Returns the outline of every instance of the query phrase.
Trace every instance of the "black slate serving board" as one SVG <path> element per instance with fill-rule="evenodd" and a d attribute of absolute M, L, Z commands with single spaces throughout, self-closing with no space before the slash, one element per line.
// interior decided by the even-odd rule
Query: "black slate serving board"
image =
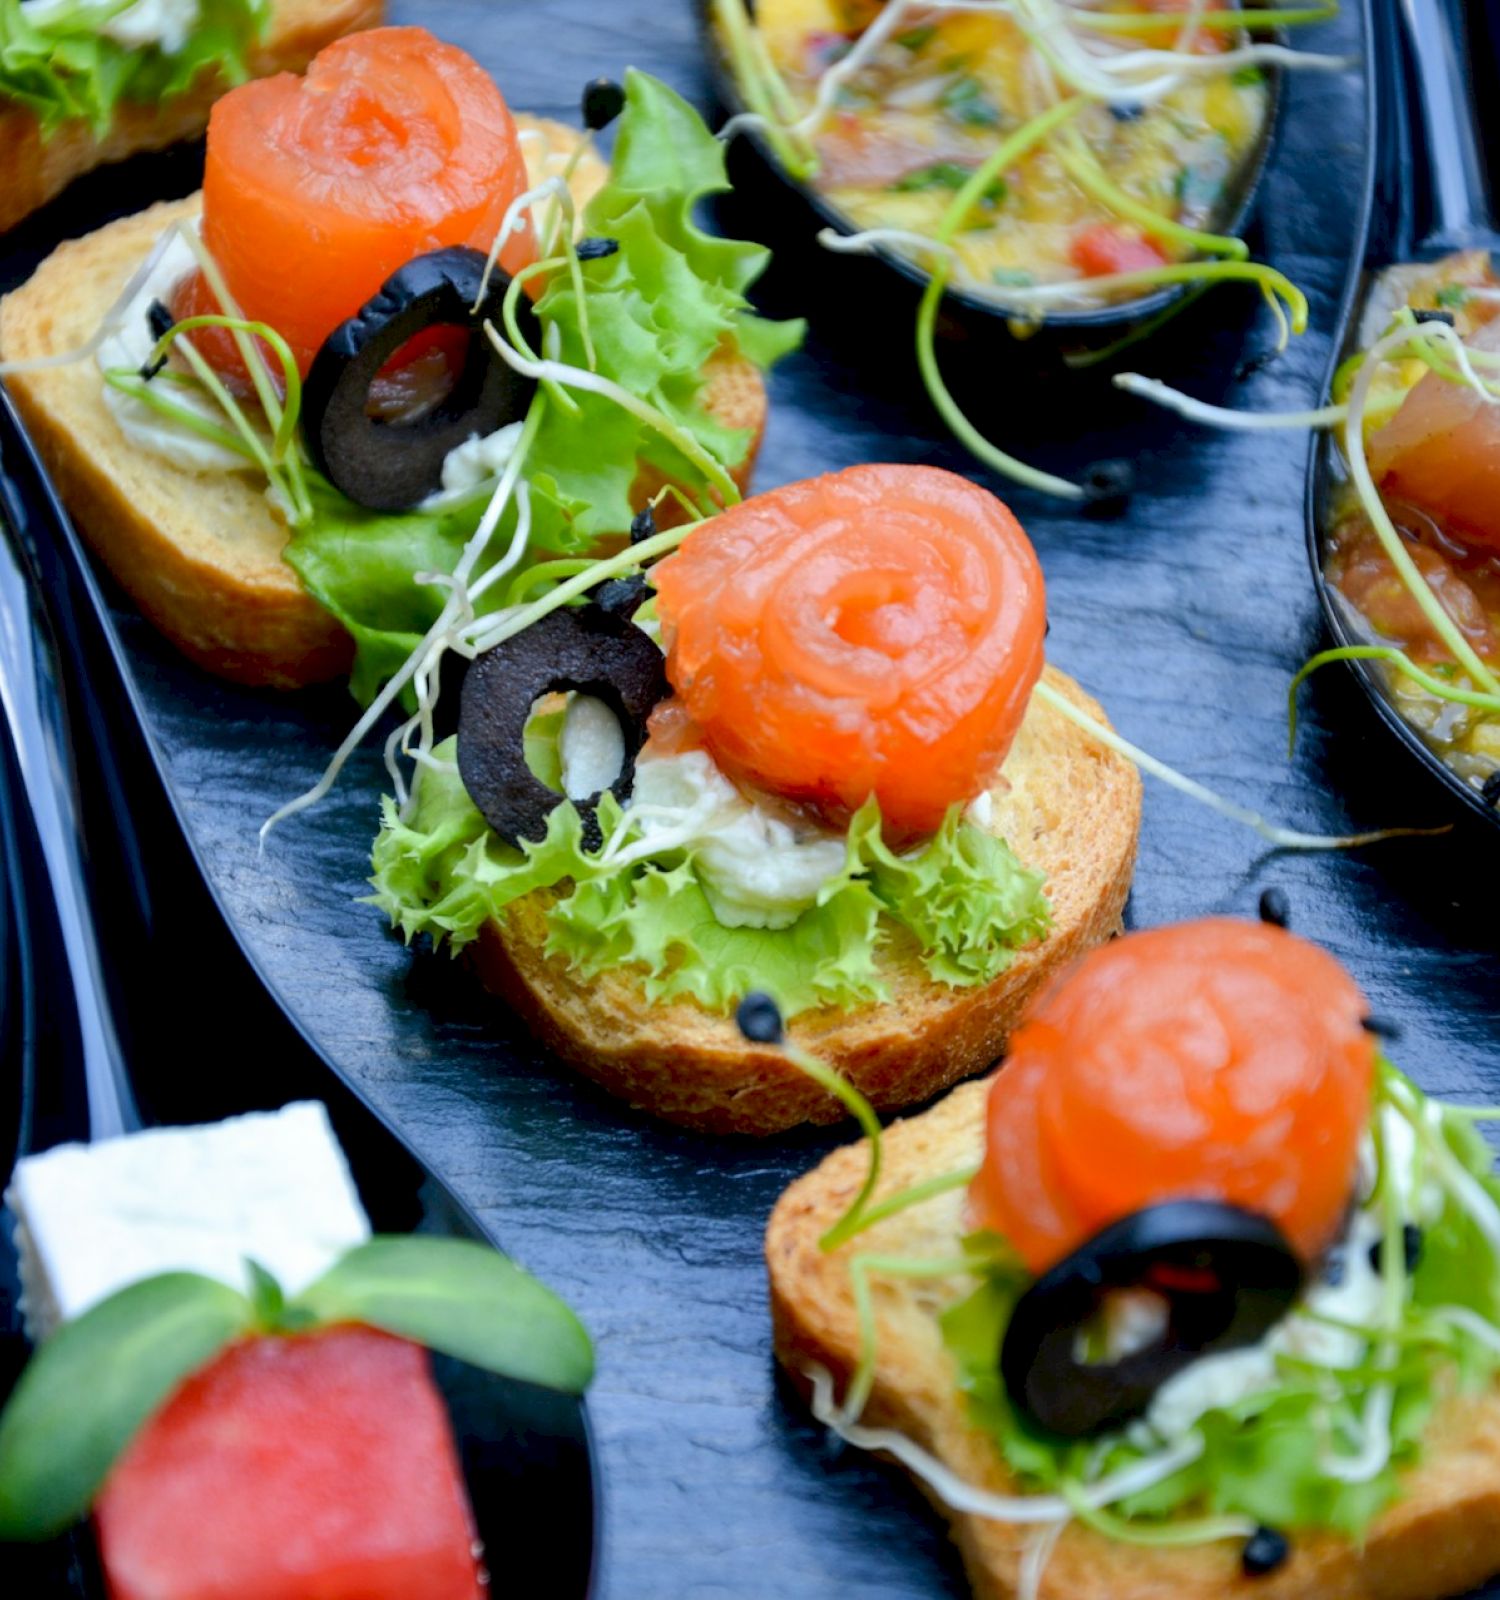
<path fill-rule="evenodd" d="M 382 776 L 378 752 L 366 751 L 320 811 L 288 824 L 259 855 L 255 829 L 273 806 L 310 784 L 353 716 L 341 690 L 289 697 L 238 690 L 198 675 L 120 604 L 113 610 L 173 795 L 211 885 L 266 979 L 304 1030 L 480 1214 L 515 1256 L 571 1299 L 595 1334 L 602 1362 L 591 1406 L 606 1494 L 600 1593 L 609 1600 L 759 1600 L 846 1595 L 893 1600 L 967 1593 L 940 1522 L 896 1472 L 830 1445 L 777 1383 L 771 1363 L 760 1242 L 763 1222 L 780 1189 L 846 1135 L 824 1131 L 755 1144 L 707 1139 L 657 1127 L 569 1078 L 443 959 L 408 955 L 354 899 L 361 891 Z M 1451 835 L 1386 843 L 1348 855 L 1268 854 L 1254 836 L 1148 781 L 1140 867 L 1127 918 L 1140 927 L 1211 911 L 1248 912 L 1266 883 L 1288 889 L 1297 927 L 1347 961 L 1378 1011 L 1406 1028 L 1397 1058 L 1436 1092 L 1500 1095 L 1500 869 L 1493 844 L 1388 742 L 1353 683 L 1329 672 L 1307 694 L 1296 756 L 1286 759 L 1285 686 L 1320 638 L 1302 538 L 1302 435 L 1208 435 L 1113 394 L 1098 380 L 1037 379 L 997 347 L 976 344 L 946 353 L 976 418 L 1017 451 L 1073 473 L 1104 456 L 1133 459 L 1139 488 L 1124 517 L 1095 521 L 997 484 L 1033 535 L 1050 584 L 1050 657 L 1102 696 L 1121 731 L 1184 771 L 1285 822 L 1320 831 L 1454 821 Z M 1273 329 L 1252 293 L 1225 290 L 1131 363 L 1213 400 L 1265 410 L 1304 407 L 1316 395 L 1351 254 L 1365 163 L 1365 91 L 1358 66 L 1340 73 L 1294 75 L 1252 245 L 1310 291 L 1313 326 L 1281 359 L 1247 372 L 1239 364 L 1273 349 Z M 837 269 L 791 247 L 764 286 L 767 309 L 816 317 L 808 347 L 776 372 L 762 487 L 865 460 L 924 461 L 975 472 L 944 436 L 915 379 L 909 302 L 898 294 L 840 306 Z M 475 52 L 518 107 L 569 118 L 584 80 L 638 63 L 709 103 L 690 0 L 394 0 L 394 19 L 423 23 Z M 89 184 L 11 241 L 0 277 L 13 283 L 50 240 L 194 181 L 190 154 Z M 185 954 L 165 977 L 179 997 L 212 989 L 218 973 Z M 1305 34 L 1310 48 L 1358 53 L 1357 14 Z M 727 205 L 721 221 L 773 241 L 782 217 Z M 194 1040 L 207 1069 L 233 1029 Z"/>

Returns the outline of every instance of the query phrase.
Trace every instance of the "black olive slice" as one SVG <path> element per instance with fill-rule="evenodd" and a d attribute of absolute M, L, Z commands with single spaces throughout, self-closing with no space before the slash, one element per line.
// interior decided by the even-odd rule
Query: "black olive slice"
<path fill-rule="evenodd" d="M 647 736 L 646 722 L 653 708 L 669 693 L 664 657 L 652 640 L 625 617 L 591 604 L 574 609 L 562 608 L 477 659 L 464 678 L 459 710 L 458 767 L 469 795 L 495 833 L 509 843 L 542 838 L 559 797 L 532 773 L 524 758 L 523 733 L 535 701 L 551 692 L 572 690 L 599 698 L 616 714 L 624 734 L 625 761 L 610 790 L 624 800 L 633 784 L 635 758 Z M 577 803 L 591 844 L 598 844 L 597 794 Z"/>
<path fill-rule="evenodd" d="M 1275 1225 L 1267 1219 L 1232 1206 L 1206 1201 L 1175 1201 L 1144 1209 L 1105 1229 L 1032 1284 L 1015 1305 L 1000 1352 L 1001 1373 L 1014 1404 L 1046 1429 L 1071 1438 L 1086 1435 L 1141 1413 L 1165 1382 L 1201 1357 L 1253 1344 L 1288 1311 L 1303 1285 L 1303 1266 Z M 1100 1310 L 1106 1291 L 1150 1289 L 1166 1303 L 1166 1326 L 1159 1339 L 1111 1364 L 1090 1364 L 1079 1351 L 1081 1334 Z"/>
<path fill-rule="evenodd" d="M 303 431 L 314 466 L 352 500 L 370 509 L 389 511 L 409 508 L 440 487 L 443 462 L 450 451 L 476 434 L 482 436 L 525 416 L 536 385 L 501 362 L 481 330 L 485 319 L 497 320 L 510 280 L 497 266 L 477 311 L 486 258 L 479 250 L 453 246 L 416 257 L 389 278 L 376 296 L 330 334 L 316 355 L 303 386 Z M 371 385 L 393 355 L 415 335 L 433 326 L 455 326 L 469 331 L 466 359 L 450 391 L 429 410 L 410 421 L 386 421 L 367 414 Z M 537 345 L 535 316 L 523 298 L 519 315 L 529 343 Z"/>

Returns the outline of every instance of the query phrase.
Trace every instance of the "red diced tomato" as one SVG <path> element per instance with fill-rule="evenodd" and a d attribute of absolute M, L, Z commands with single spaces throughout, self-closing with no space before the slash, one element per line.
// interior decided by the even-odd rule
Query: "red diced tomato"
<path fill-rule="evenodd" d="M 1167 259 L 1149 240 L 1138 234 L 1107 223 L 1100 223 L 1081 230 L 1072 240 L 1070 250 L 1072 261 L 1085 276 L 1092 277 L 1147 270 L 1164 265 Z"/>

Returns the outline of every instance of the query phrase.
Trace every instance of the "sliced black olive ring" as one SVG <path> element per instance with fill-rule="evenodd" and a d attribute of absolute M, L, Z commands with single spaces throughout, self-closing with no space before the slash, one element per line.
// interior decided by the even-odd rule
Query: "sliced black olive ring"
<path fill-rule="evenodd" d="M 449 452 L 475 435 L 485 436 L 526 415 L 536 385 L 501 362 L 482 331 L 484 321 L 498 319 L 511 278 L 496 267 L 476 311 L 487 259 L 479 250 L 453 246 L 424 254 L 403 266 L 360 311 L 333 331 L 318 351 L 303 385 L 302 426 L 313 465 L 355 503 L 381 512 L 408 509 L 441 486 L 442 466 Z M 368 414 L 370 388 L 393 355 L 415 335 L 434 326 L 456 326 L 469 332 L 464 364 L 448 393 L 430 410 L 410 421 L 385 421 Z M 523 296 L 519 315 L 529 343 L 539 340 L 534 315 Z"/>
<path fill-rule="evenodd" d="M 461 691 L 457 751 L 460 776 L 471 798 L 494 832 L 508 843 L 541 838 L 560 797 L 537 778 L 525 761 L 523 735 L 535 702 L 546 694 L 570 690 L 599 698 L 616 714 L 624 736 L 624 763 L 609 789 L 620 799 L 628 797 L 633 782 L 635 758 L 645 741 L 650 711 L 670 693 L 660 648 L 629 619 L 644 594 L 644 584 L 628 601 L 622 592 L 608 594 L 609 607 L 595 603 L 556 610 L 520 634 L 484 654 L 469 668 Z M 601 792 L 576 803 L 585 820 L 585 836 L 593 844 L 600 842 L 596 811 Z"/>
<path fill-rule="evenodd" d="M 1233 1206 L 1207 1201 L 1175 1201 L 1144 1209 L 1105 1229 L 1035 1281 L 1016 1303 L 1000 1351 L 1001 1373 L 1012 1401 L 1046 1430 L 1068 1437 L 1081 1437 L 1141 1414 L 1162 1385 L 1201 1357 L 1251 1345 L 1288 1312 L 1303 1285 L 1303 1266 L 1273 1222 Z M 1080 1346 L 1110 1291 L 1149 1290 L 1162 1300 L 1166 1317 L 1157 1338 L 1112 1363 L 1087 1361 Z"/>

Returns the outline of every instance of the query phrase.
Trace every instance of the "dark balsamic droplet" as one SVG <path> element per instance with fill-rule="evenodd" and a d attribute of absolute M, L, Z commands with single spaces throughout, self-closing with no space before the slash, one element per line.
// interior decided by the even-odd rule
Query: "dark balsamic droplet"
<path fill-rule="evenodd" d="M 1408 1223 L 1403 1226 L 1402 1240 L 1405 1269 L 1408 1274 L 1415 1271 L 1420 1262 L 1423 1245 L 1423 1233 L 1421 1227 L 1414 1223 Z M 1369 1259 L 1373 1270 L 1378 1273 L 1382 1272 L 1383 1256 L 1383 1240 L 1377 1240 L 1369 1249 Z"/>
<path fill-rule="evenodd" d="M 784 1037 L 784 1028 L 780 1010 L 773 998 L 764 992 L 752 991 L 740 1002 L 736 1014 L 736 1021 L 742 1035 L 751 1042 L 767 1044 L 780 1044 Z"/>
<path fill-rule="evenodd" d="M 1291 918 L 1291 908 L 1289 898 L 1285 891 L 1277 885 L 1264 889 L 1259 899 L 1258 914 L 1261 921 L 1270 925 L 1284 929 L 1288 928 Z"/>
<path fill-rule="evenodd" d="M 1414 309 L 1413 314 L 1415 321 L 1419 324 L 1439 323 L 1451 327 L 1456 326 L 1456 320 L 1452 312 L 1441 309 Z"/>
<path fill-rule="evenodd" d="M 1402 1036 L 1402 1027 L 1395 1021 L 1372 1014 L 1361 1018 L 1361 1027 L 1373 1036 L 1390 1041 L 1398 1041 Z"/>
<path fill-rule="evenodd" d="M 1480 791 L 1481 797 L 1490 807 L 1500 810 L 1500 769 L 1489 775 L 1485 780 Z"/>
<path fill-rule="evenodd" d="M 1111 103 L 1108 108 L 1111 116 L 1118 122 L 1127 123 L 1137 121 L 1145 115 L 1145 106 L 1138 103 Z"/>
<path fill-rule="evenodd" d="M 1247 1577 L 1265 1577 L 1285 1564 L 1291 1553 L 1290 1541 L 1282 1532 L 1262 1525 L 1246 1542 L 1242 1552 L 1242 1569 Z"/>
<path fill-rule="evenodd" d="M 616 119 L 624 109 L 626 99 L 625 92 L 620 84 L 605 76 L 590 81 L 584 88 L 581 100 L 581 110 L 584 126 L 593 131 L 600 131 Z"/>
<path fill-rule="evenodd" d="M 1096 518 L 1109 518 L 1121 515 L 1125 510 L 1134 486 L 1134 469 L 1130 461 L 1114 459 L 1097 461 L 1087 469 L 1083 479 L 1086 514 Z"/>
<path fill-rule="evenodd" d="M 618 253 L 620 246 L 618 240 L 605 237 L 591 237 L 579 241 L 576 247 L 577 256 L 581 260 L 603 259 Z"/>
<path fill-rule="evenodd" d="M 658 531 L 653 507 L 649 504 L 633 517 L 630 527 L 630 541 L 633 546 L 655 536 Z"/>

